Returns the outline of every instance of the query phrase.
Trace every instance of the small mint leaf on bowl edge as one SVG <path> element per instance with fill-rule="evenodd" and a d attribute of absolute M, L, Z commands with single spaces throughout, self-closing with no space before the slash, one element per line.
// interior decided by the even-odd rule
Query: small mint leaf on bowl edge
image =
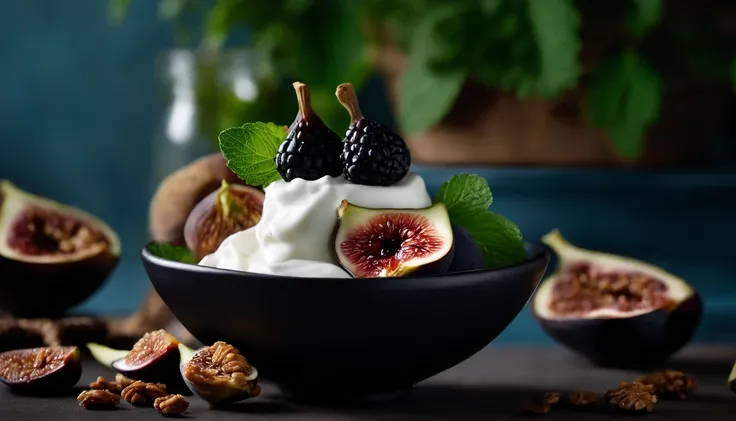
<path fill-rule="evenodd" d="M 152 243 L 147 246 L 147 249 L 155 256 L 168 260 L 186 263 L 196 264 L 197 262 L 192 253 L 188 248 L 165 243 Z"/>
<path fill-rule="evenodd" d="M 224 130 L 218 136 L 219 146 L 228 167 L 232 171 L 248 185 L 265 187 L 272 182 L 280 179 L 275 160 L 279 147 L 285 138 L 287 131 L 284 127 L 273 123 L 255 122 L 257 123 L 246 123 L 240 127 L 235 127 Z"/>
<path fill-rule="evenodd" d="M 486 180 L 480 176 L 463 173 L 455 175 L 441 186 L 434 201 L 444 203 L 446 207 L 451 219 L 457 219 L 487 211 L 492 203 L 492 194 L 490 189 Z"/>
<path fill-rule="evenodd" d="M 486 267 L 491 268 L 506 266 L 518 263 L 526 259 L 526 252 L 521 232 L 516 224 L 499 214 L 494 213 L 488 210 L 493 201 L 492 193 L 487 182 L 483 177 L 463 173 L 455 175 L 441 186 L 435 199 L 435 203 L 440 202 L 445 203 L 451 222 L 464 228 L 473 237 L 484 256 Z"/>

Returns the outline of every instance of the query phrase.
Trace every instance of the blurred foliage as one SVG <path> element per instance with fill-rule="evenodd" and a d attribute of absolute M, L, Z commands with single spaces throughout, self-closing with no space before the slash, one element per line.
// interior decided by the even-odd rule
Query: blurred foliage
<path fill-rule="evenodd" d="M 201 49 L 219 50 L 236 30 L 249 31 L 249 44 L 270 69 L 262 81 L 264 88 L 256 102 L 244 107 L 216 97 L 221 117 L 217 123 L 223 128 L 249 120 L 266 120 L 288 125 L 296 112 L 296 101 L 289 82 L 297 79 L 312 86 L 314 106 L 328 124 L 342 133 L 349 119 L 334 98 L 335 85 L 350 80 L 358 89 L 375 69 L 370 53 L 387 42 L 402 49 L 411 61 L 399 84 L 400 108 L 396 114 L 402 130 L 410 133 L 427 129 L 438 123 L 449 112 L 466 80 L 470 78 L 486 86 L 514 93 L 520 98 L 539 97 L 552 99 L 584 83 L 589 89 L 585 106 L 592 121 L 610 134 L 622 155 L 634 157 L 640 154 L 647 129 L 658 119 L 668 73 L 718 83 L 730 82 L 736 87 L 736 42 L 733 27 L 723 29 L 714 23 L 720 16 L 736 16 L 736 2 L 709 0 L 710 8 L 691 8 L 699 13 L 665 13 L 689 2 L 664 3 L 660 0 L 409 0 L 159 0 L 159 17 L 177 22 L 178 33 L 190 40 L 197 31 Z M 603 57 L 589 69 L 581 61 L 586 31 L 607 25 L 615 40 L 603 50 Z M 112 0 L 111 16 L 120 21 L 131 0 Z"/>

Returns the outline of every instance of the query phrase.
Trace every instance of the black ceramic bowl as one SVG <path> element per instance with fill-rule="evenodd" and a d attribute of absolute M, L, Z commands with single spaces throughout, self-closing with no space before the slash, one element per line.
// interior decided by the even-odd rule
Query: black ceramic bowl
<path fill-rule="evenodd" d="M 285 393 L 312 396 L 370 395 L 401 391 L 463 361 L 482 349 L 504 330 L 523 308 L 535 290 L 548 265 L 549 251 L 545 246 L 527 244 L 527 261 L 510 267 L 425 277 L 353 279 L 283 277 L 218 269 L 166 260 L 155 256 L 145 247 L 142 253 L 143 264 L 155 289 L 180 321 L 197 339 L 206 344 L 221 340 L 235 345 L 258 370 L 262 377 L 278 384 Z"/>

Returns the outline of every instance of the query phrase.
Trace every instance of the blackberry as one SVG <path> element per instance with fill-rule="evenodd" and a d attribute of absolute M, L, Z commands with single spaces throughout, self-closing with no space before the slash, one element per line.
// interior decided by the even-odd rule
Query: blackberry
<path fill-rule="evenodd" d="M 299 111 L 295 120 L 290 127 L 288 135 L 281 145 L 275 158 L 278 172 L 285 181 L 289 182 L 297 178 L 308 180 L 316 180 L 327 175 L 337 177 L 342 173 L 342 165 L 340 161 L 340 154 L 342 150 L 342 141 L 339 135 L 329 128 L 312 109 L 309 87 L 302 83 L 296 81 L 293 85 L 297 94 L 299 105 Z"/>
<path fill-rule="evenodd" d="M 383 186 L 390 186 L 402 180 L 408 172 L 411 164 L 411 154 L 404 140 L 397 134 L 380 124 L 365 118 L 362 114 L 353 86 L 349 82 L 338 86 L 336 95 L 341 103 L 348 111 L 351 117 L 351 124 L 347 132 L 340 157 L 340 161 L 343 167 L 343 172 L 348 180 L 356 184 Z"/>

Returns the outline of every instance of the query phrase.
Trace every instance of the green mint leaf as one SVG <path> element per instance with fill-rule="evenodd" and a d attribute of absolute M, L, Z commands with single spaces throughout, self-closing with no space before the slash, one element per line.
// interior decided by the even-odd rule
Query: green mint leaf
<path fill-rule="evenodd" d="M 440 122 L 452 107 L 468 75 L 466 71 L 457 69 L 446 72 L 439 72 L 431 66 L 432 59 L 437 55 L 438 38 L 435 29 L 440 22 L 453 15 L 447 7 L 440 7 L 423 21 L 417 28 L 413 41 L 409 60 L 411 64 L 401 77 L 399 81 L 399 101 L 398 119 L 403 131 L 410 133 L 416 133 L 430 128 Z"/>
<path fill-rule="evenodd" d="M 226 161 L 227 166 L 240 178 L 250 185 L 265 187 L 272 182 L 280 179 L 274 159 L 286 134 L 284 127 L 271 123 L 256 122 L 258 123 L 247 123 L 240 127 L 229 128 L 221 132 L 218 137 L 220 149 Z"/>
<path fill-rule="evenodd" d="M 587 102 L 587 112 L 593 123 L 607 131 L 620 154 L 628 158 L 637 158 L 642 152 L 647 131 L 651 124 L 655 122 L 659 116 L 663 90 L 661 78 L 654 70 L 650 68 L 640 55 L 632 51 L 626 51 L 608 59 L 600 64 L 593 74 Z"/>
<path fill-rule="evenodd" d="M 578 59 L 581 49 L 581 43 L 579 33 L 580 17 L 573 0 L 527 0 L 528 12 L 532 31 L 537 46 L 541 71 L 535 91 L 546 97 L 553 97 L 576 84 L 578 80 L 581 70 Z M 531 89 L 521 84 L 522 94 L 529 94 Z"/>
<path fill-rule="evenodd" d="M 165 259 L 185 263 L 189 263 L 196 264 L 197 262 L 191 251 L 187 248 L 164 243 L 155 243 L 147 245 L 147 247 L 150 252 L 156 256 Z"/>
<path fill-rule="evenodd" d="M 526 252 L 521 232 L 513 222 L 499 214 L 487 211 L 482 213 L 467 216 L 458 221 L 453 221 L 468 231 L 475 240 L 484 255 L 486 267 L 491 268 L 513 265 L 526 259 Z"/>
<path fill-rule="evenodd" d="M 661 17 L 662 7 L 662 0 L 633 0 L 633 8 L 630 10 L 627 21 L 630 31 L 637 37 L 643 37 L 648 31 L 659 23 Z"/>
<path fill-rule="evenodd" d="M 445 203 L 450 218 L 453 222 L 463 220 L 464 218 L 486 212 L 492 203 L 492 194 L 487 182 L 485 179 L 477 175 L 461 174 L 455 175 L 441 186 L 434 201 Z"/>
<path fill-rule="evenodd" d="M 731 75 L 731 79 L 734 91 L 736 91 L 736 58 L 732 61 L 731 68 L 731 72 L 730 70 Z"/>

